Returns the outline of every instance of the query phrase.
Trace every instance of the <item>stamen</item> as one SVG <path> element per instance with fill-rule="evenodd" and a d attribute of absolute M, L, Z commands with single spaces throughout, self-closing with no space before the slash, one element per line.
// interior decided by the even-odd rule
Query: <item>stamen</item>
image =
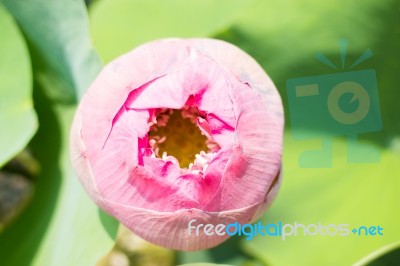
<path fill-rule="evenodd" d="M 204 174 L 207 169 L 208 165 L 214 157 L 216 153 L 220 148 L 218 144 L 212 139 L 211 133 L 204 114 L 195 107 L 186 106 L 180 110 L 175 110 L 163 108 L 157 109 L 152 112 L 148 124 L 150 129 L 149 136 L 148 145 L 151 150 L 151 157 L 155 157 L 178 164 L 182 167 L 187 166 L 186 171 L 197 174 Z"/>

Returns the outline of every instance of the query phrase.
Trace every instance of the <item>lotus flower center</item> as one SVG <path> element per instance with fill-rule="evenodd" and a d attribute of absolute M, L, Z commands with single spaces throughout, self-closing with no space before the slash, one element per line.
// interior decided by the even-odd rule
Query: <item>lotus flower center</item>
<path fill-rule="evenodd" d="M 180 110 L 174 109 L 157 109 L 151 117 L 149 123 L 151 124 L 149 134 L 149 146 L 152 151 L 152 156 L 166 160 L 170 160 L 175 163 L 179 163 L 180 167 L 184 167 L 195 173 L 204 172 L 212 159 L 219 148 L 217 144 L 204 133 L 198 125 L 198 121 L 205 121 L 205 114 L 201 114 L 196 108 L 190 107 L 186 107 Z"/>

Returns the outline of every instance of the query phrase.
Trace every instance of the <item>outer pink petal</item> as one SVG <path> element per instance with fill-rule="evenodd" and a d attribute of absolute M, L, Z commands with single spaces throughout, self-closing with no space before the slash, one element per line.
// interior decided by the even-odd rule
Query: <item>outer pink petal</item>
<path fill-rule="evenodd" d="M 278 92 L 275 87 L 272 81 L 259 64 L 254 59 L 237 47 L 227 42 L 219 40 L 202 38 L 204 39 L 191 39 L 187 40 L 191 47 L 208 56 L 227 69 L 243 83 L 249 84 L 249 86 L 257 91 L 263 99 L 266 107 L 271 114 L 272 118 L 276 123 L 278 129 L 283 129 L 284 119 L 282 102 Z"/>
<path fill-rule="evenodd" d="M 97 158 L 103 146 L 98 143 L 104 143 L 110 132 L 114 118 L 126 100 L 130 92 L 176 69 L 181 68 L 190 61 L 189 53 L 185 51 L 187 46 L 183 43 L 178 43 L 167 40 L 163 40 L 147 44 L 139 47 L 126 55 L 116 59 L 105 67 L 90 87 L 81 102 L 82 123 L 86 126 L 81 130 L 82 138 L 87 148 L 89 161 L 93 164 Z M 177 49 L 182 52 L 175 53 Z"/>
<path fill-rule="evenodd" d="M 242 224 L 250 222 L 252 215 L 261 204 L 257 204 L 233 211 L 211 212 L 203 211 L 196 209 L 183 209 L 173 212 L 157 212 L 146 209 L 137 208 L 110 202 L 106 202 L 108 210 L 126 226 L 135 232 L 139 236 L 153 243 L 163 246 L 179 250 L 189 251 L 210 248 L 215 246 L 226 240 L 229 236 L 226 234 L 223 236 L 212 235 L 214 236 L 206 236 L 201 229 L 197 237 L 194 230 L 189 236 L 188 225 L 193 218 L 197 221 L 192 225 L 205 224 L 226 224 L 238 222 Z"/>

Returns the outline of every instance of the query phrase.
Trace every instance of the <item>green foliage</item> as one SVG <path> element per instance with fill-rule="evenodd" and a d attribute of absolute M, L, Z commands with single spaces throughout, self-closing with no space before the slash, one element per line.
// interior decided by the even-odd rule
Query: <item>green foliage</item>
<path fill-rule="evenodd" d="M 0 4 L 0 31 L 2 38 L 0 42 L 0 121 L 1 128 L 0 149 L 0 167 L 24 148 L 35 132 L 37 128 L 37 119 L 33 107 L 31 92 L 31 73 L 29 57 L 27 49 L 21 34 L 12 18 Z"/>
<path fill-rule="evenodd" d="M 90 15 L 94 45 L 99 52 L 103 59 L 107 62 L 145 42 L 160 38 L 212 36 L 218 32 L 229 27 L 242 11 L 245 6 L 252 1 L 246 0 L 238 0 L 234 1 L 228 0 L 190 0 L 192 1 L 180 0 L 163 1 L 153 0 L 138 0 L 134 1 L 126 0 L 103 0 L 92 4 Z"/>
<path fill-rule="evenodd" d="M 204 263 L 195 263 L 191 264 L 183 264 L 179 266 L 230 266 L 225 264 L 224 265 L 220 264 Z"/>
<path fill-rule="evenodd" d="M 79 1 L 38 1 L 5 1 L 5 5 L 17 20 L 27 39 L 30 49 L 35 78 L 35 106 L 38 113 L 40 128 L 31 145 L 32 150 L 42 166 L 42 171 L 37 179 L 35 196 L 28 208 L 0 237 L 0 256 L 2 265 L 92 265 L 113 246 L 117 223 L 100 212 L 94 203 L 88 197 L 71 167 L 68 152 L 69 131 L 75 109 L 75 99 L 70 95 L 78 95 L 93 79 L 101 65 L 90 44 L 87 32 L 87 19 L 84 5 Z"/>
<path fill-rule="evenodd" d="M 353 265 L 356 266 L 365 266 L 363 265 L 372 266 L 397 265 L 395 264 L 397 264 L 400 257 L 400 242 L 395 242 L 395 243 L 387 245 L 381 248 L 374 251 Z"/>
<path fill-rule="evenodd" d="M 246 254 L 243 251 L 240 246 L 242 240 L 239 236 L 235 236 L 228 239 L 227 241 L 220 245 L 210 249 L 198 251 L 188 252 L 179 252 L 178 261 L 182 263 L 210 262 L 216 263 L 233 265 L 250 266 L 263 266 L 263 264 L 252 264 L 253 262 L 251 258 Z"/>
<path fill-rule="evenodd" d="M 228 30 L 220 32 L 217 37 L 234 43 L 249 53 L 263 66 L 277 86 L 284 101 L 287 121 L 289 117 L 287 104 L 286 81 L 291 78 L 303 77 L 349 71 L 349 67 L 366 49 L 371 49 L 375 56 L 352 70 L 367 69 L 371 68 L 377 71 L 382 117 L 385 129 L 379 133 L 367 134 L 369 138 L 383 145 L 387 145 L 393 136 L 400 133 L 400 121 L 398 117 L 400 110 L 398 99 L 399 91 L 396 85 L 400 83 L 399 49 L 400 45 L 400 0 L 356 0 L 352 1 L 344 0 L 329 1 L 307 0 L 273 0 L 269 1 L 259 0 L 253 2 L 249 7 L 242 11 L 240 16 Z M 340 68 L 339 39 L 346 39 L 348 43 L 347 55 L 345 69 Z M 321 52 L 328 56 L 339 67 L 336 71 L 314 59 L 317 52 Z"/>
<path fill-rule="evenodd" d="M 301 0 L 222 0 L 165 1 L 151 0 L 98 0 L 91 5 L 90 22 L 94 45 L 103 59 L 107 62 L 147 41 L 169 37 L 215 37 L 229 41 L 245 50 L 259 62 L 273 79 L 282 95 L 288 122 L 290 117 L 285 83 L 287 79 L 348 71 L 349 68 L 332 70 L 314 59 L 317 52 L 325 53 L 335 64 L 340 65 L 339 39 L 348 39 L 347 68 L 369 47 L 375 55 L 356 69 L 375 69 L 377 74 L 383 128 L 381 132 L 366 134 L 355 148 L 359 153 L 366 153 L 366 146 L 373 144 L 381 153 L 381 161 L 377 164 L 350 164 L 346 162 L 347 145 L 344 139 L 321 132 L 318 136 L 333 138 L 334 152 L 333 168 L 307 169 L 299 167 L 297 161 L 301 152 L 320 146 L 319 139 L 301 142 L 293 140 L 289 121 L 286 125 L 282 187 L 274 204 L 262 219 L 264 224 L 280 221 L 284 223 L 346 223 L 352 226 L 384 226 L 384 237 L 362 237 L 296 236 L 283 241 L 278 237 L 259 236 L 250 241 L 235 237 L 215 248 L 197 252 L 178 252 L 179 263 L 209 262 L 238 265 L 347 265 L 355 263 L 359 265 L 389 265 L 400 260 L 398 249 L 400 215 L 398 211 L 400 204 L 400 145 L 399 92 L 400 0 L 339 0 L 335 1 Z M 37 119 L 32 107 L 30 62 L 34 80 L 34 100 L 40 127 L 30 146 L 42 166 L 42 172 L 37 179 L 36 193 L 30 205 L 20 218 L 0 235 L 0 263 L 5 266 L 34 265 L 92 265 L 112 248 L 117 222 L 100 211 L 86 195 L 71 168 L 68 157 L 68 136 L 72 116 L 79 98 L 101 68 L 101 63 L 92 46 L 89 34 L 88 17 L 83 1 L 73 0 L 48 1 L 44 0 L 2 0 L 10 15 L 0 6 L 0 31 L 4 37 L 0 43 L 0 166 L 24 147 L 36 131 Z M 19 25 L 30 51 L 30 59 L 22 39 L 10 14 Z"/>
<path fill-rule="evenodd" d="M 66 103 L 75 103 L 80 95 L 84 92 L 101 67 L 100 61 L 94 52 L 90 41 L 87 20 L 87 13 L 83 2 L 78 0 L 68 1 L 57 1 L 35 0 L 24 1 L 2 0 L 4 4 L 16 19 L 24 33 L 31 51 L 32 60 L 35 64 L 34 70 L 35 78 L 46 91 L 47 94 L 54 100 Z"/>
<path fill-rule="evenodd" d="M 349 230 L 361 226 L 380 226 L 384 228 L 384 236 L 359 236 L 352 233 L 347 237 L 335 236 L 303 236 L 301 230 L 298 236 L 287 237 L 284 242 L 281 237 L 258 236 L 251 241 L 243 241 L 242 246 L 249 253 L 261 259 L 269 265 L 351 265 L 367 254 L 381 247 L 400 240 L 400 233 L 397 227 L 400 223 L 400 215 L 397 211 L 400 202 L 399 185 L 400 168 L 398 164 L 400 155 L 390 151 L 382 150 L 380 164 L 347 164 L 346 151 L 347 147 L 346 142 L 340 139 L 335 139 L 334 144 L 333 167 L 324 169 L 300 168 L 297 163 L 297 159 L 301 152 L 319 145 L 318 140 L 301 142 L 295 141 L 289 133 L 285 137 L 284 170 L 284 180 L 278 196 L 272 207 L 261 220 L 263 224 L 282 222 L 289 223 L 316 224 L 320 223 L 326 226 L 330 224 L 349 224 Z M 366 147 L 367 143 L 361 143 L 355 148 L 362 152 Z"/>
<path fill-rule="evenodd" d="M 68 153 L 68 134 L 72 116 L 76 108 L 57 105 L 53 107 L 51 102 L 43 95 L 38 92 L 34 101 L 39 104 L 37 109 L 39 117 L 39 122 L 43 122 L 32 143 L 32 149 L 42 166 L 42 172 L 38 178 L 35 197 L 27 209 L 0 237 L 0 255 L 2 259 L 2 265 L 92 265 L 112 247 L 114 243 L 113 239 L 103 227 L 98 209 L 88 197 L 74 173 L 70 164 Z M 115 228 L 112 233 L 115 234 Z"/>

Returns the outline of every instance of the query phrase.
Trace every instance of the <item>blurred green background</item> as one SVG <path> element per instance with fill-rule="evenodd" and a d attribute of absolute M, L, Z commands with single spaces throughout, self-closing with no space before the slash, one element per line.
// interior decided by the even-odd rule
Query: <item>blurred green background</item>
<path fill-rule="evenodd" d="M 0 168 L 0 266 L 36 265 L 165 265 L 202 262 L 238 265 L 400 265 L 400 1 L 396 0 L 190 0 L 104 0 L 90 1 L 68 0 L 0 0 Z M 258 61 L 274 81 L 283 99 L 286 121 L 284 146 L 282 187 L 272 207 L 262 218 L 264 223 L 281 221 L 285 223 L 346 223 L 350 225 L 379 225 L 384 228 L 384 236 L 357 237 L 297 236 L 283 241 L 279 238 L 258 236 L 249 241 L 236 236 L 214 249 L 196 252 L 174 252 L 144 242 L 120 228 L 117 236 L 117 222 L 99 211 L 82 189 L 70 165 L 68 154 L 68 137 L 72 116 L 81 96 L 105 63 L 145 42 L 164 37 L 211 37 L 228 41 L 243 49 Z M 377 76 L 383 130 L 361 135 L 355 150 L 362 152 L 371 145 L 381 151 L 381 161 L 376 164 L 348 164 L 346 156 L 346 137 L 330 136 L 328 132 L 312 132 L 333 141 L 333 168 L 299 168 L 298 157 L 303 151 L 320 146 L 320 138 L 301 141 L 293 140 L 285 81 L 292 78 L 313 76 L 338 72 L 314 59 L 317 52 L 322 52 L 340 66 L 339 42 L 342 38 L 348 41 L 347 62 L 354 62 L 366 49 L 371 49 L 374 56 L 358 66 L 354 70 L 375 69 Z M 112 253 L 104 257 L 112 249 Z"/>

